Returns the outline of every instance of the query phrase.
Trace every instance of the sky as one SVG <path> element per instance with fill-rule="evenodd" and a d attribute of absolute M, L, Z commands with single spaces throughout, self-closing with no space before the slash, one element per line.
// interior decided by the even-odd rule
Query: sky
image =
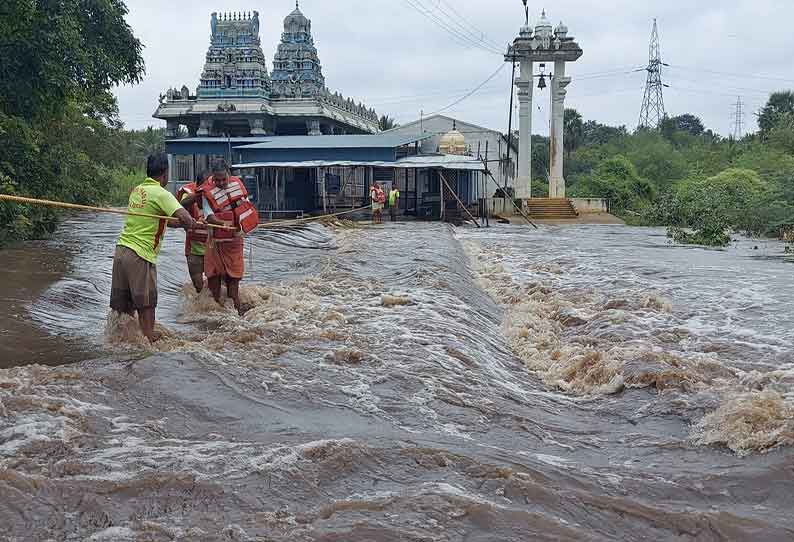
<path fill-rule="evenodd" d="M 793 40 L 789 25 L 794 16 L 794 1 L 785 0 L 558 0 L 544 4 L 529 0 L 531 25 L 535 25 L 544 7 L 554 26 L 562 20 L 584 51 L 582 58 L 566 67 L 572 79 L 565 106 L 579 110 L 585 119 L 635 129 L 639 117 L 649 55 L 648 46 L 654 17 L 658 20 L 662 59 L 668 65 L 663 72 L 665 107 L 670 116 L 686 113 L 698 115 L 707 127 L 725 136 L 733 133 L 737 99 L 744 102 L 745 132 L 756 130 L 755 114 L 774 90 L 794 88 Z M 506 133 L 510 98 L 510 68 L 501 55 L 525 21 L 521 0 L 301 0 L 300 9 L 309 17 L 328 88 L 367 104 L 403 124 L 437 112 Z M 194 0 L 190 3 L 155 0 L 127 0 L 128 22 L 145 47 L 146 76 L 140 85 L 117 88 L 121 118 L 129 129 L 165 125 L 152 117 L 159 95 L 171 87 L 196 89 L 210 38 L 210 14 L 214 11 L 260 11 L 262 48 L 271 72 L 273 57 L 283 29 L 283 19 L 295 8 L 294 0 Z M 533 133 L 547 134 L 549 118 L 549 89 L 534 93 Z M 456 102 L 494 76 L 469 98 Z M 513 127 L 517 126 L 517 111 L 514 106 Z"/>

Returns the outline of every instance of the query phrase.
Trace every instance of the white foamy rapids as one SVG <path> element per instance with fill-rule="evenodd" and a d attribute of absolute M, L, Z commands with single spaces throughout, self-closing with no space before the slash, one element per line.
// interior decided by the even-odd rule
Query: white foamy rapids
<path fill-rule="evenodd" d="M 621 298 L 610 298 L 608 290 L 578 285 L 566 277 L 565 265 L 536 262 L 505 244 L 486 247 L 475 241 L 465 241 L 464 246 L 478 282 L 505 310 L 502 329 L 513 351 L 551 388 L 578 395 L 603 395 L 616 394 L 628 388 L 656 388 L 662 397 L 685 394 L 683 404 L 691 409 L 696 398 L 717 398 L 719 407 L 693 427 L 692 441 L 701 444 L 724 444 L 741 455 L 792 443 L 790 414 L 794 408 L 794 376 L 787 370 L 745 370 L 724 359 L 719 351 L 705 351 L 696 346 L 713 342 L 712 338 L 697 335 L 673 309 L 673 300 L 653 291 L 621 291 Z"/>

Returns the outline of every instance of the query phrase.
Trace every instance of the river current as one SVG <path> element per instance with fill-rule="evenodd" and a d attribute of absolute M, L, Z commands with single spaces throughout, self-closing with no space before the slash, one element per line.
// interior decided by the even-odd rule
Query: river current
<path fill-rule="evenodd" d="M 243 318 L 189 289 L 180 231 L 169 232 L 158 269 L 161 305 L 157 317 L 167 338 L 149 347 L 128 319 L 107 316 L 113 249 L 122 222 L 118 218 L 75 216 L 65 221 L 53 239 L 5 251 L 0 286 L 0 541 L 485 541 L 572 540 L 780 541 L 794 538 L 794 291 L 791 286 L 792 265 L 777 242 L 740 239 L 725 251 L 671 245 L 661 230 L 617 226 L 456 228 L 436 223 L 405 223 L 375 227 L 343 224 L 263 231 L 247 241 L 248 273 L 242 295 L 254 308 Z"/>

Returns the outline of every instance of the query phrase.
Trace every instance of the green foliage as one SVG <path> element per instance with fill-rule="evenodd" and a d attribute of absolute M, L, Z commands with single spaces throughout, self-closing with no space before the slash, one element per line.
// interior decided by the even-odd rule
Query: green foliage
<path fill-rule="evenodd" d="M 634 165 L 629 159 L 622 155 L 616 155 L 601 162 L 592 174 L 584 177 L 572 190 L 572 194 L 576 197 L 592 197 L 610 199 L 613 210 L 619 213 L 646 205 L 653 199 L 655 192 L 653 185 L 639 175 Z"/>
<path fill-rule="evenodd" d="M 124 20 L 126 6 L 120 0 L 40 0 L 4 0 L 0 5 L 0 59 L 0 190 L 7 193 L 79 203 L 107 201 L 113 177 L 108 171 L 122 167 L 128 169 L 134 163 L 140 164 L 140 150 L 133 147 L 139 136 L 129 136 L 123 131 L 111 89 L 118 84 L 138 82 L 143 73 L 141 46 Z M 56 214 L 52 209 L 0 203 L 0 245 L 13 240 L 35 238 L 52 231 L 56 223 Z"/>
<path fill-rule="evenodd" d="M 584 137 L 584 125 L 582 117 L 580 113 L 574 109 L 565 109 L 564 114 L 564 146 L 569 159 L 572 152 L 581 144 Z"/>
<path fill-rule="evenodd" d="M 794 92 L 790 91 L 774 92 L 770 97 L 767 103 L 762 109 L 759 115 L 758 120 L 761 138 L 765 140 L 769 136 L 771 131 L 779 124 L 783 116 L 794 114 Z"/>
<path fill-rule="evenodd" d="M 705 133 L 705 127 L 699 117 L 691 114 L 685 114 L 673 117 L 665 117 L 662 121 L 660 128 L 661 133 L 668 139 L 678 132 L 681 132 L 693 136 L 699 136 Z"/>

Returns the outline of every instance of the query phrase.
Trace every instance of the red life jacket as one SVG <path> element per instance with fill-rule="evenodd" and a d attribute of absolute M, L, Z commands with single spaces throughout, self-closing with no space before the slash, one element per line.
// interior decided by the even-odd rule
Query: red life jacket
<path fill-rule="evenodd" d="M 232 223 L 245 233 L 250 233 L 259 225 L 259 218 L 255 206 L 247 199 L 248 193 L 243 182 L 237 177 L 229 177 L 226 187 L 222 188 L 212 183 L 204 186 L 202 192 L 217 219 Z M 215 229 L 212 237 L 219 240 L 235 238 L 235 231 Z"/>
<path fill-rule="evenodd" d="M 375 203 L 385 203 L 386 198 L 385 193 L 382 189 L 373 187 L 371 190 L 372 198 Z"/>
<path fill-rule="evenodd" d="M 194 183 L 188 183 L 180 188 L 177 194 L 177 199 L 181 202 L 184 196 L 196 196 L 194 203 L 188 210 L 191 216 L 196 220 L 204 219 L 201 202 L 202 194 L 202 189 Z M 206 243 L 208 240 L 208 228 L 196 228 L 198 229 L 186 231 L 185 254 L 190 256 L 193 243 Z"/>

